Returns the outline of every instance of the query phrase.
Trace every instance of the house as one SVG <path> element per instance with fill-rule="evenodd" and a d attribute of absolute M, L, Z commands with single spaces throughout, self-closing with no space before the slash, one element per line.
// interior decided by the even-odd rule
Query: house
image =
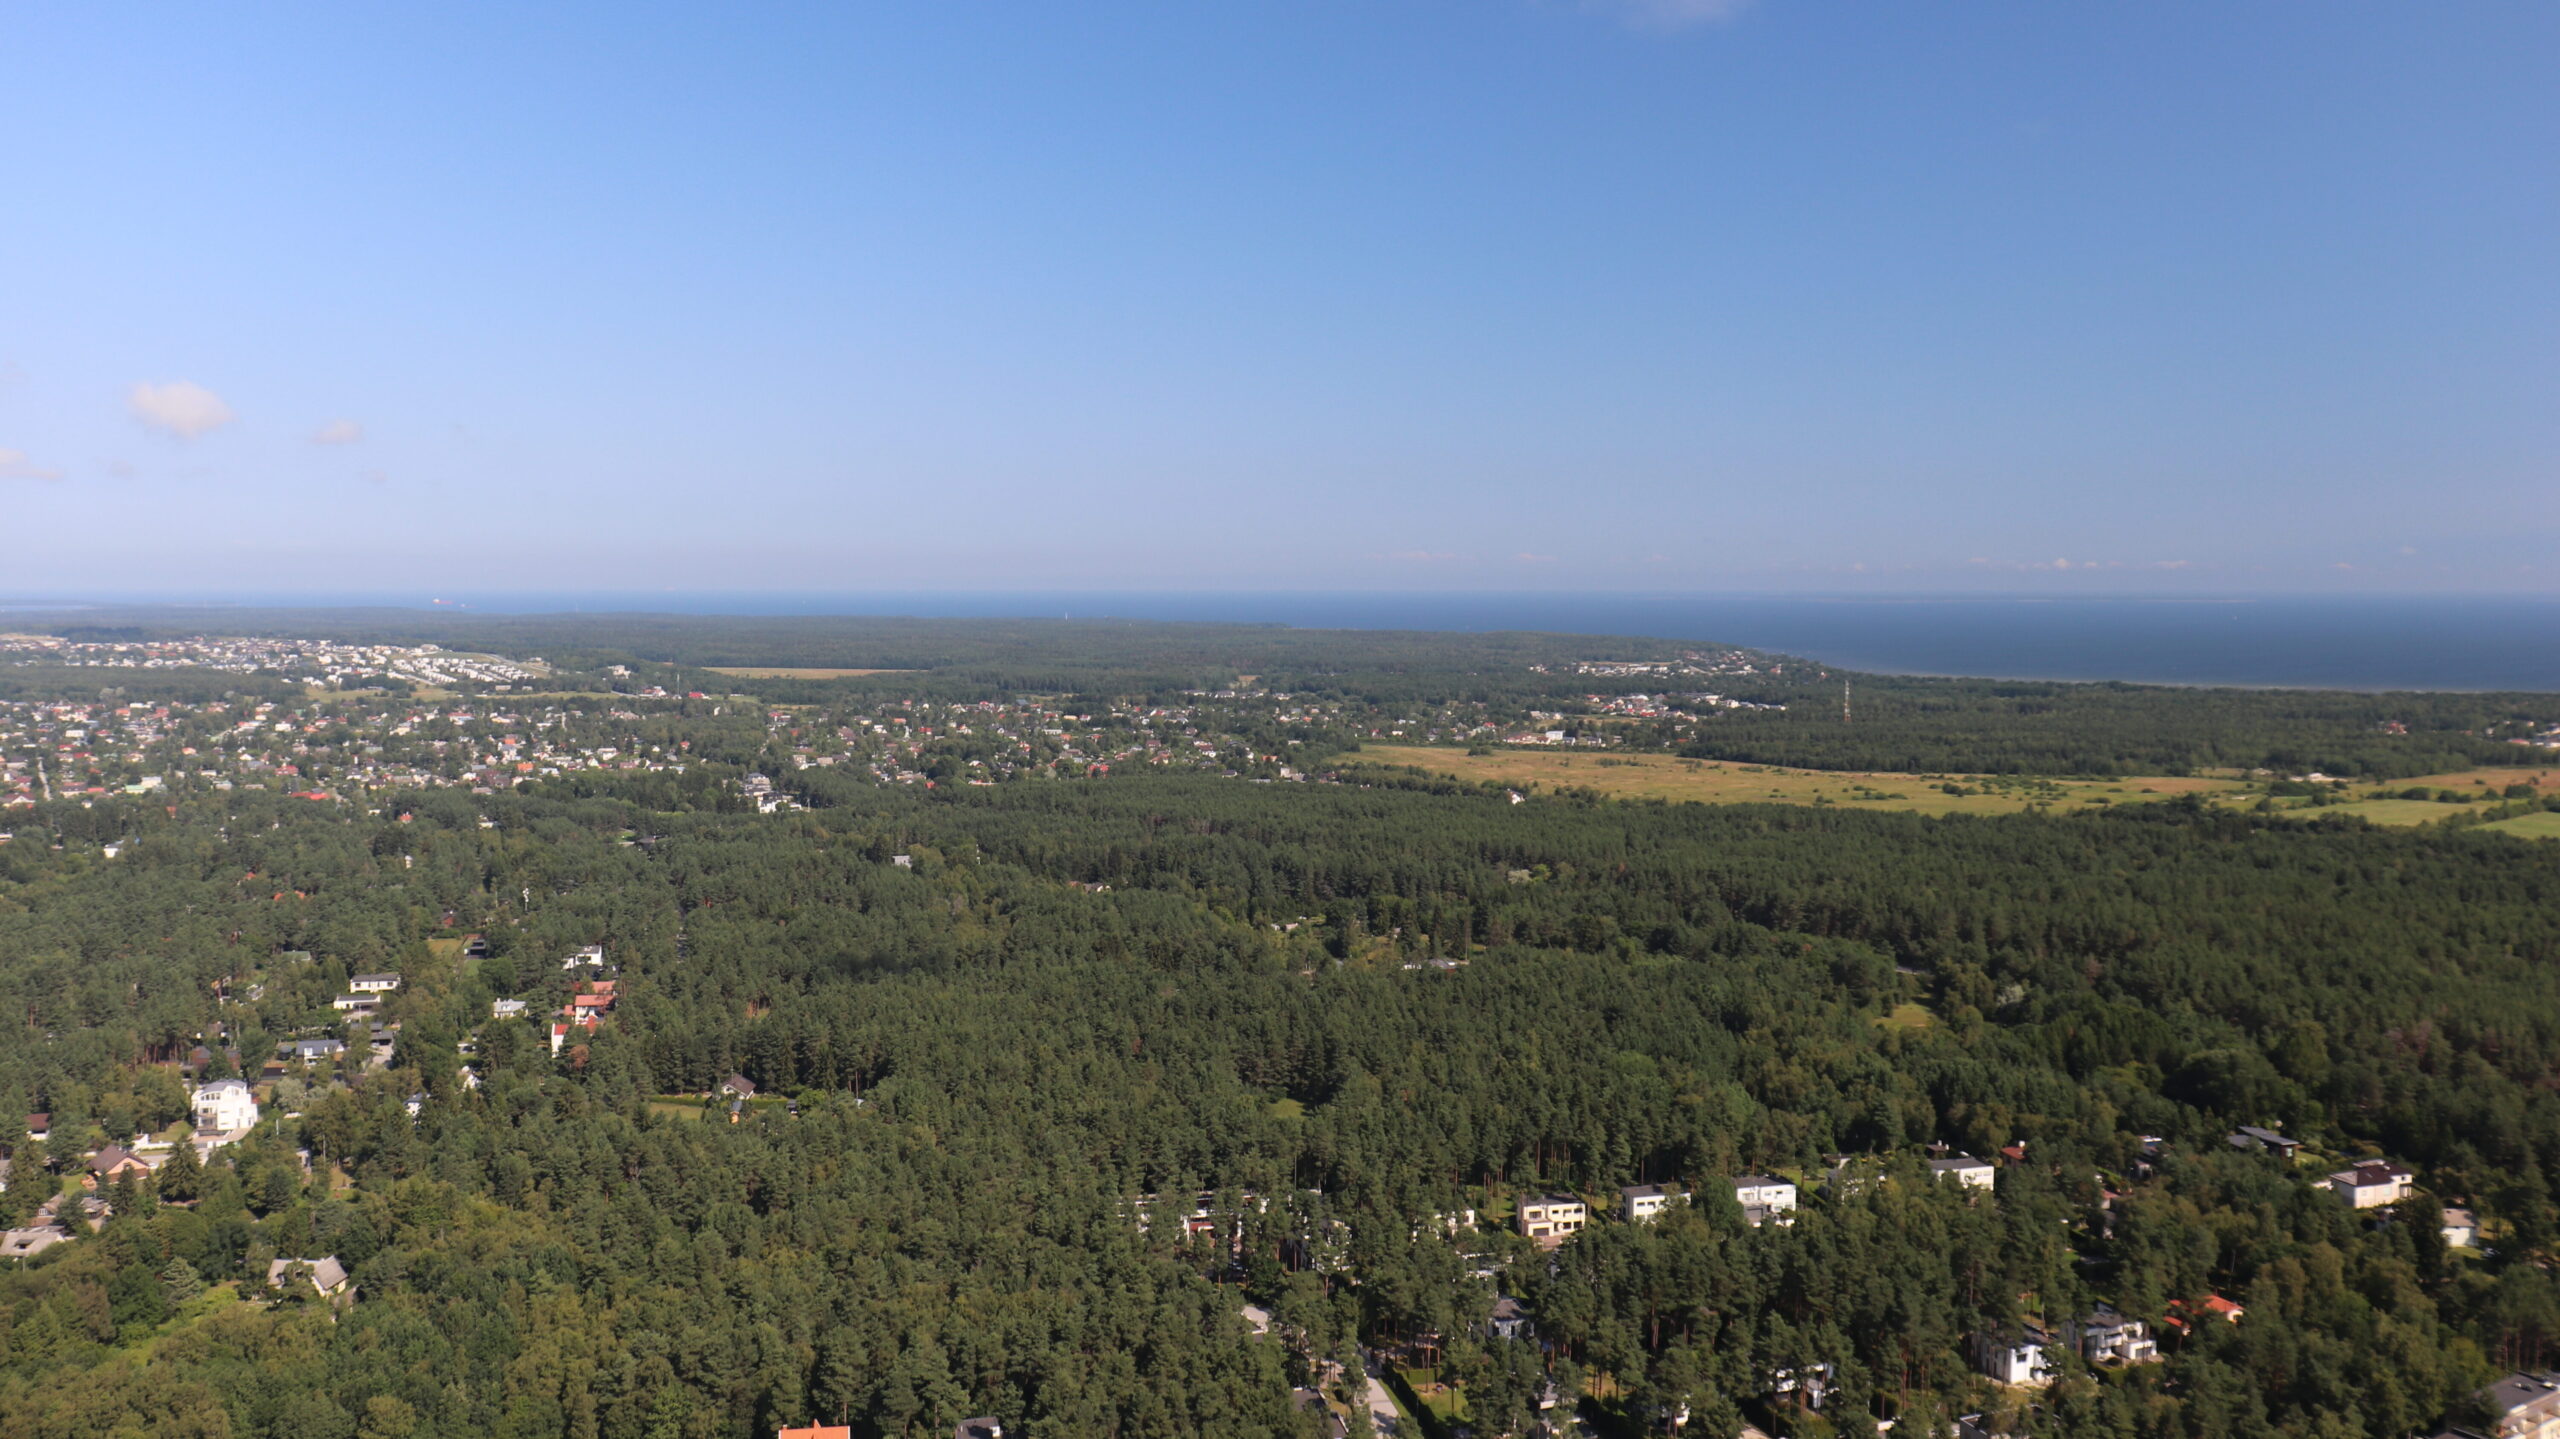
<path fill-rule="evenodd" d="M 2072 1347 L 2092 1364 L 2107 1362 L 2130 1364 L 2155 1362 L 2159 1357 L 2156 1341 L 2150 1338 L 2145 1323 L 2117 1312 L 2111 1305 L 2099 1304 L 2069 1326 Z"/>
<path fill-rule="evenodd" d="M 1495 1300 L 1486 1328 L 1489 1338 L 1515 1340 L 1533 1337 L 1535 1333 L 1534 1323 L 1525 1307 L 1515 1298 L 1505 1295 Z"/>
<path fill-rule="evenodd" d="M 1768 1175 L 1746 1175 L 1734 1180 L 1735 1199 L 1743 1210 L 1747 1223 L 1756 1228 L 1773 1220 L 1782 1225 L 1792 1222 L 1790 1216 L 1799 1204 L 1798 1189 L 1794 1183 Z"/>
<path fill-rule="evenodd" d="M 259 1108 L 248 1085 L 239 1079 L 224 1079 L 210 1082 L 196 1090 L 193 1096 L 194 1129 L 229 1135 L 255 1127 L 259 1118 Z"/>
<path fill-rule="evenodd" d="M 289 1042 L 280 1050 L 285 1056 L 300 1062 L 325 1062 L 334 1059 L 345 1052 L 346 1044 L 337 1038 L 309 1038 Z"/>
<path fill-rule="evenodd" d="M 2049 1351 L 2053 1338 L 2039 1326 L 2024 1325 L 2014 1336 L 1985 1331 L 1974 1335 L 1973 1358 L 1976 1369 L 1994 1382 L 2009 1385 L 2030 1385 L 2047 1383 L 2054 1377 L 2055 1367 Z"/>
<path fill-rule="evenodd" d="M 2366 1161 L 2350 1169 L 2334 1172 L 2326 1176 L 2326 1181 L 2333 1192 L 2359 1210 L 2390 1205 L 2406 1197 L 2413 1189 L 2414 1171 L 2385 1161 Z"/>
<path fill-rule="evenodd" d="M 1928 1165 L 1936 1177 L 1953 1177 L 1959 1184 L 1972 1188 L 1988 1190 L 1994 1187 L 1996 1170 L 1989 1163 L 1968 1155 L 1959 1154 L 1950 1157 L 1930 1160 Z"/>
<path fill-rule="evenodd" d="M 402 978 L 396 973 L 367 973 L 353 976 L 349 983 L 350 990 L 360 994 L 379 994 L 393 992 L 401 988 Z"/>
<path fill-rule="evenodd" d="M 757 1086 L 750 1080 L 741 1075 L 733 1074 L 725 1079 L 719 1087 L 719 1092 L 745 1099 L 754 1097 L 757 1092 Z"/>
<path fill-rule="evenodd" d="M 1521 1234 L 1540 1242 L 1542 1248 L 1555 1248 L 1585 1227 L 1588 1221 L 1587 1207 L 1580 1199 L 1567 1195 L 1543 1195 L 1522 1198 L 1518 1213 L 1518 1222 Z"/>
<path fill-rule="evenodd" d="M 153 1166 L 122 1146 L 111 1144 L 89 1158 L 87 1166 L 89 1175 L 97 1184 L 110 1184 L 120 1177 L 128 1174 L 140 1179 L 153 1173 Z"/>
<path fill-rule="evenodd" d="M 1632 1222 L 1649 1221 L 1674 1205 L 1685 1205 L 1688 1201 L 1687 1192 L 1676 1186 L 1654 1185 L 1624 1187 L 1620 1190 L 1625 1217 Z"/>
<path fill-rule="evenodd" d="M 2560 1439 L 2560 1372 L 2515 1372 L 2480 1391 L 2479 1397 L 2490 1417 L 2490 1434 L 2496 1439 Z"/>
<path fill-rule="evenodd" d="M 2217 1294 L 2209 1294 L 2206 1298 L 2192 1306 L 2179 1299 L 2168 1300 L 2163 1322 L 2183 1335 L 2191 1333 L 2195 1316 L 2236 1324 L 2245 1312 L 2244 1306 Z"/>
<path fill-rule="evenodd" d="M 281 1291 L 297 1280 L 307 1281 L 321 1297 L 336 1297 L 348 1288 L 349 1278 L 340 1261 L 333 1255 L 314 1260 L 280 1258 L 271 1262 L 267 1272 L 267 1283 Z"/>
<path fill-rule="evenodd" d="M 1835 1366 L 1828 1361 L 1799 1367 L 1776 1369 L 1771 1376 L 1771 1397 L 1779 1399 L 1792 1397 L 1801 1408 L 1819 1411 L 1823 1409 L 1835 1385 Z"/>
<path fill-rule="evenodd" d="M 2441 1211 L 2441 1231 L 2444 1241 L 2449 1247 L 2464 1248 L 2476 1247 L 2477 1225 L 2475 1216 L 2470 1209 L 2448 1206 Z"/>
<path fill-rule="evenodd" d="M 2302 1148 L 2302 1143 L 2275 1131 L 2255 1126 L 2242 1126 L 2227 1137 L 2226 1142 L 2233 1147 L 2244 1151 L 2273 1153 L 2289 1162 L 2294 1159 Z"/>
<path fill-rule="evenodd" d="M 962 1420 L 955 1428 L 954 1439 L 1003 1439 L 1004 1431 L 1001 1422 L 991 1416 Z"/>
<path fill-rule="evenodd" d="M 341 1012 L 361 1016 L 370 1016 L 379 1009 L 381 1001 L 378 995 L 349 993 L 337 996 L 332 1002 L 333 1008 Z"/>
<path fill-rule="evenodd" d="M 26 1115 L 25 1126 L 28 1137 L 32 1140 L 41 1143 L 49 1139 L 50 1121 L 49 1113 L 37 1112 Z"/>
<path fill-rule="evenodd" d="M 33 1257 L 56 1244 L 68 1241 L 71 1236 L 63 1227 L 52 1224 L 40 1224 L 0 1232 L 0 1259 L 20 1259 Z"/>
<path fill-rule="evenodd" d="M 515 999 L 498 999 L 492 1001 L 492 1019 L 509 1019 L 522 1017 L 528 1012 L 529 1006 L 527 1001 Z"/>
<path fill-rule="evenodd" d="M 802 1427 L 784 1427 L 777 1431 L 776 1439 L 851 1439 L 852 1431 L 850 1426 L 823 1426 L 814 1425 Z"/>
<path fill-rule="evenodd" d="M 561 967 L 565 972 L 582 967 L 601 968 L 604 963 L 604 950 L 602 945 L 590 945 L 576 951 L 562 960 Z"/>

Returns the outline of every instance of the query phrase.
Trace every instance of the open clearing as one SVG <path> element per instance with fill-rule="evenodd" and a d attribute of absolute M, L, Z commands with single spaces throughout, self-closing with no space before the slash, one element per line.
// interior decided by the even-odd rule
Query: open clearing
<path fill-rule="evenodd" d="M 2539 813 L 2490 822 L 2481 827 L 2486 830 L 2530 838 L 2560 840 L 2560 813 L 2545 811 Z"/>
<path fill-rule="evenodd" d="M 911 673 L 916 671 L 901 669 L 731 666 L 704 666 L 708 671 L 738 678 L 819 680 L 896 673 Z"/>
<path fill-rule="evenodd" d="M 1454 748 L 1365 744 L 1359 761 L 1412 767 L 1465 780 L 1548 790 L 1577 786 L 1621 798 L 1728 803 L 1832 804 L 1937 814 L 2009 814 L 2042 804 L 2060 810 L 2165 800 L 2182 794 L 2223 795 L 2243 792 L 2239 781 L 2196 777 L 2136 777 L 2102 780 L 2060 780 L 2018 776 L 1921 775 L 1908 773 L 1815 771 L 1656 755 L 1507 749 L 1475 756 Z M 1941 787 L 1950 783 L 1969 793 L 1951 794 Z"/>

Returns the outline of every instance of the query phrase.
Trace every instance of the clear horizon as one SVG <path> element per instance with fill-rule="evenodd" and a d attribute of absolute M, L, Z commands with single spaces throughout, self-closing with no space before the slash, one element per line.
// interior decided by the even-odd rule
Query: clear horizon
<path fill-rule="evenodd" d="M 1288 7 L 877 10 L 464 5 L 405 15 L 292 4 L 246 13 L 16 10 L 0 18 L 12 75 L 0 292 L 0 500 L 30 542 L 0 552 L 0 592 L 1075 591 L 2195 594 L 2560 593 L 2560 193 L 2547 157 L 2560 151 L 2560 9 L 2481 5 L 2302 12 L 2267 6 L 1852 8 L 1816 0 L 1338 0 Z"/>

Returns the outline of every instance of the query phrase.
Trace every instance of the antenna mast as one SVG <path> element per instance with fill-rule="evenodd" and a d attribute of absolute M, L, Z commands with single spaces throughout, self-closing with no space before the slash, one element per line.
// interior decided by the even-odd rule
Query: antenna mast
<path fill-rule="evenodd" d="M 1851 681 L 1844 676 L 1842 714 L 1844 726 L 1851 723 Z"/>

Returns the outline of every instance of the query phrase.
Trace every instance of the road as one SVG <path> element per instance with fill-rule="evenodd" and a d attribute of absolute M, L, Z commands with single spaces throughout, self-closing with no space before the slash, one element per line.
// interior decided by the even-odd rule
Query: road
<path fill-rule="evenodd" d="M 1367 1380 L 1366 1399 L 1374 1432 L 1382 1436 L 1399 1434 L 1400 1419 L 1399 1412 L 1392 1397 L 1382 1380 L 1375 1359 L 1368 1359 L 1364 1364 Z"/>

